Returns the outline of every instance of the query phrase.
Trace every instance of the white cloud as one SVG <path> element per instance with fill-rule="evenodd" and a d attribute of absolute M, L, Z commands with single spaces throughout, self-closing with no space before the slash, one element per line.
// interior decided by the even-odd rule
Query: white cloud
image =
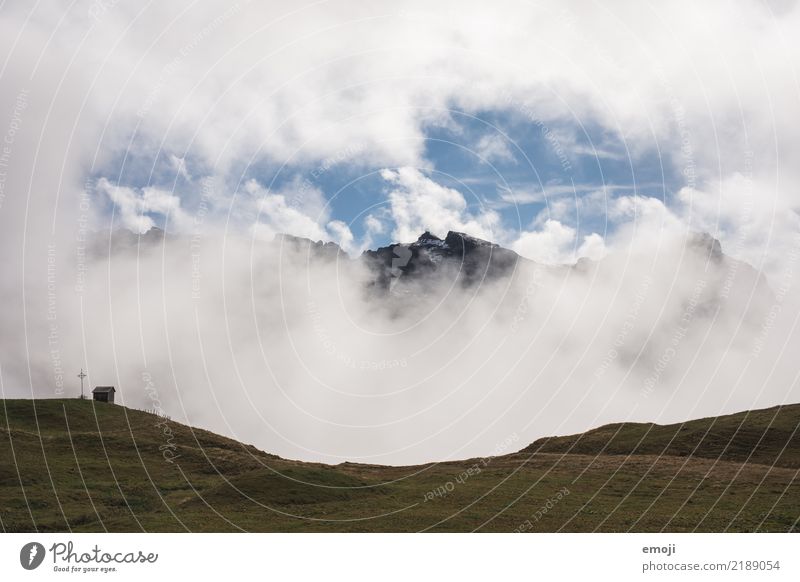
<path fill-rule="evenodd" d="M 270 240 L 277 234 L 290 234 L 316 240 L 329 240 L 329 236 L 322 225 L 327 221 L 327 214 L 324 210 L 324 197 L 319 189 L 311 188 L 300 190 L 295 183 L 291 183 L 284 189 L 274 192 L 264 187 L 252 178 L 244 184 L 244 192 L 249 195 L 255 209 L 255 215 L 250 218 L 253 222 L 254 233 L 260 238 Z"/>
<path fill-rule="evenodd" d="M 359 254 L 364 251 L 375 247 L 375 238 L 380 235 L 383 235 L 386 231 L 386 225 L 383 220 L 374 214 L 368 214 L 363 221 L 363 226 L 364 234 L 360 242 L 354 252 L 354 254 Z"/>
<path fill-rule="evenodd" d="M 347 224 L 339 220 L 332 220 L 327 225 L 327 229 L 333 241 L 337 243 L 346 253 L 355 253 L 359 250 L 354 240 L 354 236 Z"/>
<path fill-rule="evenodd" d="M 472 212 L 468 211 L 465 198 L 459 191 L 442 185 L 413 168 L 401 168 L 397 170 L 383 170 L 381 175 L 392 187 L 389 193 L 391 219 L 395 226 L 392 236 L 394 240 L 404 242 L 413 241 L 426 229 L 442 237 L 448 230 L 464 231 L 474 236 L 503 244 L 525 257 L 544 264 L 563 264 L 572 263 L 580 257 L 601 258 L 606 252 L 604 238 L 595 232 L 584 237 L 582 243 L 578 242 L 576 229 L 555 217 L 545 218 L 545 210 L 540 215 L 541 219 L 536 221 L 540 229 L 516 233 L 504 227 L 498 213 L 492 209 L 481 207 Z M 555 215 L 569 214 L 553 202 L 550 207 Z"/>
<path fill-rule="evenodd" d="M 385 226 L 381 220 L 373 215 L 371 214 L 366 216 L 364 220 L 365 229 L 367 233 L 374 234 L 382 234 L 385 230 Z"/>
<path fill-rule="evenodd" d="M 599 159 L 622 160 L 627 159 L 626 155 L 603 148 L 596 145 L 591 146 L 579 144 L 576 144 L 570 147 L 570 152 L 576 155 L 587 156 Z"/>
<path fill-rule="evenodd" d="M 618 192 L 629 192 L 638 189 L 664 187 L 659 184 L 639 184 L 635 187 L 631 184 L 626 185 L 609 183 L 599 185 L 590 183 L 569 184 L 559 183 L 544 184 L 541 188 L 525 186 L 510 188 L 503 186 L 498 186 L 498 194 L 500 201 L 500 205 L 522 205 L 547 203 L 551 204 L 563 198 L 568 198 L 573 201 L 573 207 L 576 200 L 587 210 L 598 211 L 597 202 L 608 199 Z"/>
<path fill-rule="evenodd" d="M 576 230 L 555 220 L 547 220 L 541 230 L 535 231 L 523 231 L 516 240 L 511 244 L 511 248 L 524 257 L 540 263 L 551 265 L 556 264 L 563 264 L 573 262 L 575 255 Z"/>
<path fill-rule="evenodd" d="M 798 143 L 788 128 L 771 122 L 763 104 L 770 103 L 776 119 L 796 107 L 797 93 L 792 74 L 800 46 L 794 35 L 800 15 L 796 5 L 777 17 L 757 1 L 703 3 L 680 1 L 657 7 L 657 16 L 624 1 L 590 8 L 579 2 L 518 3 L 500 12 L 482 2 L 446 1 L 433 4 L 419 0 L 397 4 L 386 1 L 364 3 L 343 1 L 333 6 L 315 4 L 249 3 L 223 9 L 211 2 L 169 2 L 142 8 L 117 2 L 93 21 L 80 6 L 62 13 L 42 8 L 29 15 L 21 6 L 10 6 L 5 20 L 10 31 L 25 23 L 27 45 L 9 53 L 13 59 L 40 57 L 53 66 L 74 59 L 82 66 L 64 69 L 70 83 L 82 89 L 91 102 L 83 121 L 109 122 L 109 145 L 128 146 L 115 140 L 140 120 L 139 132 L 164 140 L 166 149 L 192 142 L 191 152 L 216 162 L 238 158 L 259 151 L 279 161 L 291 156 L 320 160 L 353 143 L 364 143 L 364 155 L 388 164 L 419 163 L 424 122 L 446 119 L 447 104 L 453 102 L 474 112 L 527 104 L 540 120 L 594 121 L 628 140 L 650 142 L 655 131 L 661 140 L 674 138 L 677 103 L 694 142 L 700 144 L 720 130 L 717 121 L 742 112 L 752 139 L 770 138 L 774 129 L 780 142 Z M 694 23 L 715 22 L 714 51 L 708 50 L 709 31 Z M 738 147 L 744 132 L 733 123 L 734 143 Z M 353 38 L 359 39 L 359 51 L 351 50 Z M 717 152 L 696 153 L 711 158 Z"/>
<path fill-rule="evenodd" d="M 142 328 L 149 361 L 164 389 L 206 385 L 197 362 L 204 356 L 231 413 L 256 410 L 236 398 L 250 395 L 301 444 L 289 447 L 258 419 L 232 413 L 233 424 L 274 451 L 315 456 L 302 448 L 324 445 L 330 455 L 382 454 L 392 447 L 419 444 L 420 435 L 438 440 L 442 426 L 461 425 L 448 442 L 422 442 L 414 461 L 460 454 L 462 443 L 483 439 L 468 452 L 486 454 L 508 431 L 508 422 L 497 422 L 505 434 L 480 432 L 502 417 L 505 405 L 486 389 L 510 369 L 508 408 L 526 427 L 543 400 L 522 363 L 558 358 L 537 386 L 558 386 L 559 407 L 547 409 L 535 429 L 564 434 L 604 422 L 628 420 L 629 407 L 606 406 L 621 385 L 592 391 L 585 406 L 576 407 L 617 335 L 644 273 L 656 268 L 650 248 L 691 227 L 713 232 L 729 252 L 780 275 L 796 260 L 800 182 L 800 135 L 797 131 L 800 8 L 796 2 L 774 15 L 761 0 L 643 3 L 630 0 L 589 4 L 575 0 L 492 4 L 474 1 L 251 2 L 225 7 L 204 0 L 155 3 L 110 2 L 94 15 L 84 1 L 55 10 L 52 3 L 5 2 L 0 20 L 0 50 L 5 60 L 0 86 L 1 134 L 14 138 L 0 202 L 0 254 L 9 276 L 0 281 L 4 384 L 20 395 L 52 396 L 52 371 L 43 269 L 23 268 L 22 258 L 44 266 L 51 243 L 58 251 L 59 321 L 65 361 L 90 361 L 92 372 L 140 387 Z M 629 267 L 625 253 L 611 261 L 608 284 L 563 294 L 558 284 L 531 303 L 526 324 L 546 321 L 546 334 L 572 336 L 540 340 L 537 329 L 506 344 L 500 363 L 484 367 L 485 356 L 508 338 L 508 327 L 497 327 L 445 371 L 438 364 L 460 358 L 461 339 L 472 335 L 495 306 L 486 304 L 466 318 L 445 303 L 420 333 L 360 337 L 345 333 L 334 339 L 345 355 L 376 360 L 414 354 L 413 366 L 386 375 L 386 386 L 372 375 L 356 378 L 319 350 L 319 330 L 312 326 L 304 334 L 309 357 L 299 361 L 284 321 L 307 311 L 307 279 L 296 273 L 289 302 L 275 294 L 273 277 L 259 277 L 266 308 L 255 317 L 246 298 L 253 291 L 249 241 L 207 241 L 201 266 L 203 327 L 199 330 L 186 279 L 192 276 L 188 245 L 174 242 L 175 255 L 152 254 L 142 266 L 115 256 L 113 285 L 104 262 L 88 265 L 85 294 L 76 295 L 76 229 L 102 227 L 101 203 L 112 200 L 123 225 L 143 233 L 165 215 L 176 228 L 201 195 L 145 186 L 121 187 L 112 180 L 98 181 L 97 198 L 83 198 L 86 176 L 112 176 L 145 166 L 155 156 L 173 156 L 223 185 L 238 183 L 240 172 L 261 164 L 316 167 L 359 144 L 348 162 L 369 167 L 427 167 L 425 135 L 429 125 L 452 126 L 452 108 L 476 115 L 515 112 L 520 129 L 548 133 L 547 148 L 573 154 L 570 138 L 583 126 L 596 130 L 635 161 L 644 152 L 663 154 L 663 164 L 675 163 L 687 186 L 676 201 L 627 196 L 607 201 L 617 233 L 580 237 L 570 215 L 581 206 L 558 204 L 518 238 L 503 229 L 497 214 L 468 206 L 463 194 L 410 169 L 385 171 L 395 200 L 383 222 L 395 215 L 394 238 L 414 239 L 425 227 L 442 233 L 451 227 L 503 242 L 543 262 L 569 262 L 577 256 L 629 250 L 639 258 Z M 726 351 L 739 320 L 729 318 L 700 351 L 686 344 L 684 368 L 696 382 L 682 383 L 649 409 L 651 422 L 669 401 L 674 419 L 796 400 L 796 332 L 788 299 L 773 328 L 763 331 L 767 347 L 746 376 L 736 366 L 750 350 Z M 265 230 L 349 241 L 347 229 L 327 215 L 323 193 L 298 182 L 276 189 L 250 182 L 237 194 L 236 224 Z M 402 434 L 387 430 L 332 439 L 329 425 L 310 424 L 287 394 L 304 399 L 304 404 L 337 426 L 370 426 L 399 412 L 411 419 Z M 667 284 L 679 271 L 667 260 L 639 321 L 643 338 L 659 325 L 661 305 L 690 298 Z M 340 389 L 395 390 L 398 399 L 342 401 L 301 373 L 307 362 Z M 219 408 L 206 399 L 211 392 L 190 390 L 182 403 L 211 417 Z M 318 305 L 339 298 L 330 271 L 322 271 Z M 603 289 L 612 298 L 622 286 L 628 293 L 606 326 Z M 166 337 L 190 337 L 199 331 L 210 344 L 202 355 L 187 341 L 163 345 Z M 475 399 L 446 398 L 438 391 L 465 385 Z M 215 292 L 224 268 L 230 300 L 224 309 Z M 454 321 L 458 324 L 430 351 L 420 350 L 419 339 L 438 338 Z M 93 304 L 88 323 L 77 319 L 77 298 Z M 249 335 L 262 316 L 269 349 Z M 441 402 L 448 409 L 421 422 L 415 414 Z M 251 392 L 230 389 L 230 378 L 241 372 Z M 157 313 L 152 318 L 137 309 L 141 292 Z M 264 367 L 264 354 L 277 360 L 278 380 Z M 473 403 L 479 415 L 474 424 L 460 422 Z M 421 401 L 403 389 L 425 383 Z M 581 306 L 582 324 L 571 330 L 575 306 Z M 684 307 L 667 311 L 666 323 L 677 321 Z M 230 192 L 220 192 L 213 206 L 223 209 Z M 231 430 L 218 416 L 208 425 Z M 376 325 L 374 314 L 366 313 L 361 324 Z M 529 406 L 517 402 L 521 393 L 530 394 Z M 88 343 L 73 341 L 87 328 Z M 565 379 L 566 366 L 579 373 Z"/>
<path fill-rule="evenodd" d="M 500 11 L 481 2 L 371 2 L 235 4 L 231 7 L 188 1 L 139 6 L 120 2 L 87 16 L 85 4 L 63 11 L 16 2 L 5 7 L 0 30 L 0 46 L 8 61 L 0 89 L 3 110 L 11 110 L 20 87 L 29 86 L 34 94 L 55 96 L 52 115 L 32 100 L 24 121 L 31 127 L 39 122 L 53 145 L 53 158 L 35 157 L 36 142 L 15 144 L 15 163 L 22 167 L 36 159 L 53 171 L 37 171 L 37 176 L 61 175 L 57 168 L 66 167 L 58 152 L 69 152 L 69 168 L 90 168 L 94 175 L 116 175 L 121 154 L 148 158 L 156 145 L 172 159 L 177 173 L 186 176 L 186 159 L 225 179 L 232 168 L 265 160 L 291 164 L 316 163 L 360 144 L 352 164 L 425 167 L 425 125 L 453 123 L 448 111 L 455 106 L 472 113 L 512 111 L 534 131 L 546 130 L 564 145 L 565 153 L 596 153 L 575 150 L 574 135 L 583 127 L 596 127 L 606 136 L 596 154 L 604 157 L 653 151 L 671 155 L 693 189 L 709 193 L 708 215 L 692 214 L 695 223 L 711 223 L 716 192 L 750 164 L 754 182 L 761 185 L 754 206 L 776 209 L 798 207 L 800 137 L 790 122 L 798 108 L 797 64 L 800 60 L 800 8 L 796 2 L 775 14 L 758 0 L 696 3 L 682 0 L 644 9 L 634 2 L 619 2 L 589 7 L 578 1 L 516 3 Z M 771 232 L 764 250 L 769 264 L 778 264 L 787 247 L 785 227 Z M 480 145 L 492 159 L 505 159 L 508 152 L 502 140 L 488 138 Z M 70 189 L 78 192 L 85 176 L 76 175 Z M 140 218 L 133 228 L 147 228 L 148 220 Z M 533 190 L 520 199 L 534 201 Z M 713 32 L 700 23 L 715 22 Z"/>
<path fill-rule="evenodd" d="M 495 211 L 483 208 L 477 213 L 470 213 L 465 197 L 458 191 L 439 184 L 414 168 L 405 167 L 395 170 L 383 169 L 380 176 L 391 185 L 388 195 L 391 217 L 395 225 L 392 236 L 395 241 L 406 242 L 414 241 L 423 232 L 427 230 L 439 236 L 445 235 L 449 230 L 464 231 L 481 238 L 496 240 L 501 232 L 500 217 Z"/>
<path fill-rule="evenodd" d="M 308 238 L 315 241 L 335 242 L 347 253 L 355 254 L 364 249 L 357 243 L 349 226 L 341 220 L 330 220 L 330 211 L 322 191 L 295 176 L 289 183 L 274 191 L 264 187 L 253 178 L 245 183 L 243 190 L 249 197 L 249 205 L 255 208 L 255 214 L 244 211 L 241 216 L 245 223 L 250 219 L 255 236 L 267 240 L 272 240 L 276 234 L 288 234 Z"/>
<path fill-rule="evenodd" d="M 499 197 L 502 202 L 514 205 L 539 204 L 545 201 L 547 196 L 552 194 L 548 188 L 545 195 L 545 190 L 514 188 L 513 189 L 502 187 L 498 189 L 499 191 Z M 562 193 L 562 188 L 560 186 L 555 192 L 555 195 Z"/>
<path fill-rule="evenodd" d="M 678 197 L 681 219 L 695 230 L 708 232 L 719 238 L 726 253 L 746 261 L 767 273 L 776 282 L 787 269 L 792 269 L 790 258 L 800 243 L 797 238 L 800 228 L 800 205 L 794 201 L 790 193 L 782 190 L 785 186 L 772 180 L 754 180 L 752 176 L 736 173 L 723 180 L 710 183 L 702 190 L 687 187 L 681 190 Z"/>
<path fill-rule="evenodd" d="M 515 157 L 510 148 L 507 139 L 500 135 L 496 134 L 488 134 L 481 137 L 476 144 L 474 149 L 476 154 L 481 158 L 490 163 L 512 163 L 516 161 Z"/>
<path fill-rule="evenodd" d="M 584 237 L 583 241 L 576 254 L 578 258 L 585 257 L 597 261 L 605 257 L 607 253 L 607 251 L 603 237 L 596 233 L 593 233 Z"/>
<path fill-rule="evenodd" d="M 185 158 L 170 154 L 170 165 L 177 175 L 183 178 L 188 181 L 192 181 L 192 178 L 188 171 Z"/>
<path fill-rule="evenodd" d="M 97 184 L 97 191 L 103 193 L 113 202 L 115 211 L 122 226 L 136 233 L 143 234 L 155 226 L 155 221 L 150 215 L 160 215 L 168 220 L 167 227 L 180 231 L 185 229 L 190 224 L 190 219 L 181 207 L 180 198 L 170 192 L 158 188 L 148 187 L 137 189 L 115 185 L 102 177 Z"/>

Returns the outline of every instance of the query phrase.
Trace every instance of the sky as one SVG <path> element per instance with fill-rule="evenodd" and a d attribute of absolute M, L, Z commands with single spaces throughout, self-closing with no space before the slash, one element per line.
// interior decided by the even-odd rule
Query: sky
<path fill-rule="evenodd" d="M 49 3 L 6 2 L 4 8 L 3 108 L 11 119 L 19 93 L 28 90 L 27 123 L 29 164 L 15 160 L 22 181 L 52 163 L 62 197 L 43 178 L 50 213 L 75 213 L 76 188 L 88 189 L 96 212 L 95 229 L 122 227 L 141 232 L 155 225 L 176 231 L 191 229 L 205 178 L 214 178 L 213 217 L 268 239 L 277 229 L 342 242 L 352 253 L 434 225 L 435 205 L 409 224 L 397 225 L 389 195 L 400 190 L 380 177 L 383 169 L 414 168 L 431 184 L 456 190 L 454 228 L 473 227 L 476 233 L 537 256 L 523 241 L 553 219 L 573 234 L 567 245 L 546 238 L 555 259 L 573 262 L 586 236 L 607 237 L 620 220 L 607 211 L 621 198 L 653 197 L 692 228 L 707 230 L 727 245 L 744 237 L 739 255 L 772 271 L 786 250 L 785 236 L 796 227 L 796 138 L 797 42 L 792 39 L 799 15 L 795 2 L 741 2 L 731 11 L 724 2 L 658 4 L 510 2 L 491 8 L 477 3 L 273 2 L 267 8 L 240 1 L 223 10 L 207 2 L 134 5 L 130 2 L 74 2 L 67 11 Z"/>
<path fill-rule="evenodd" d="M 799 13 L 794 2 L 741 2 L 731 11 L 724 2 L 670 4 L 506 2 L 498 8 L 469 3 L 272 2 L 267 8 L 240 1 L 222 10 L 208 2 L 163 5 L 76 1 L 67 11 L 46 3 L 7 2 L 4 6 L 4 108 L 11 116 L 19 93 L 27 89 L 31 167 L 16 159 L 22 181 L 50 163 L 59 168 L 58 189 L 67 191 L 47 205 L 52 214 L 74 212 L 76 187 L 90 190 L 97 229 L 122 227 L 141 232 L 155 225 L 179 232 L 189 230 L 198 208 L 204 177 L 216 181 L 212 212 L 231 228 L 268 238 L 280 230 L 341 242 L 351 254 L 435 224 L 436 203 L 407 224 L 398 224 L 390 193 L 404 191 L 381 177 L 382 169 L 415 168 L 433 190 L 439 185 L 456 191 L 443 214 L 458 213 L 452 225 L 516 248 L 535 259 L 538 251 L 523 242 L 535 233 L 558 261 L 574 261 L 586 236 L 607 237 L 620 220 L 607 211 L 620 199 L 652 196 L 693 228 L 710 231 L 727 246 L 743 237 L 742 257 L 772 271 L 787 244 L 763 230 L 783 236 L 797 227 L 792 155 L 796 153 L 797 42 L 792 39 Z M 546 236 L 548 219 L 569 230 L 571 241 Z"/>
<path fill-rule="evenodd" d="M 0 356 L 0 377 L 6 394 L 53 393 L 60 365 L 104 370 L 122 384 L 140 372 L 119 370 L 129 353 L 91 354 L 93 349 L 130 332 L 141 345 L 149 332 L 141 317 L 128 322 L 123 316 L 142 308 L 143 284 L 161 285 L 163 294 L 150 299 L 169 331 L 173 289 L 161 277 L 176 268 L 226 297 L 254 295 L 254 261 L 278 232 L 338 243 L 350 256 L 393 242 L 411 242 L 426 230 L 443 237 L 450 229 L 497 242 L 542 265 L 574 264 L 581 258 L 636 257 L 619 263 L 617 286 L 641 254 L 672 256 L 675 241 L 691 232 L 707 232 L 720 241 L 726 254 L 760 271 L 781 299 L 793 300 L 800 227 L 800 79 L 800 7 L 790 0 L 635 2 L 522 1 L 482 2 L 291 1 L 215 3 L 96 0 L 24 2 L 11 0 L 0 5 L 0 257 L 6 273 L 0 285 L 5 356 Z M 184 242 L 184 260 L 173 265 L 169 246 L 132 264 L 109 244 L 110 232 L 144 235 L 156 227 Z M 789 307 L 782 307 L 787 326 L 778 345 L 795 345 Z M 191 320 L 173 330 L 180 337 L 198 332 Z M 240 337 L 225 319 L 208 328 Z M 146 349 L 134 369 L 148 368 Z M 180 394 L 177 371 L 168 384 Z M 179 363 L 165 362 L 165 375 Z M 207 310 L 227 309 L 211 301 Z M 226 278 L 228 268 L 242 280 Z"/>

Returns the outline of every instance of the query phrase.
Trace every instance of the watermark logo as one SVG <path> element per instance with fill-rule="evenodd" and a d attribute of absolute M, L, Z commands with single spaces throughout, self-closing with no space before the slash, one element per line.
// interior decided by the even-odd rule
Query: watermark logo
<path fill-rule="evenodd" d="M 37 542 L 30 542 L 23 546 L 20 552 L 20 562 L 22 567 L 27 570 L 33 570 L 39 567 L 42 563 L 46 554 L 44 546 Z"/>

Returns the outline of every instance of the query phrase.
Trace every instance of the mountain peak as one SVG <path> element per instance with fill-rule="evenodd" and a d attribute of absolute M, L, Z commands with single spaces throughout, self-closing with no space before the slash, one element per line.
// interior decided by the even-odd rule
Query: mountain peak
<path fill-rule="evenodd" d="M 709 258 L 717 262 L 721 261 L 724 256 L 720 241 L 707 232 L 691 232 L 688 238 L 688 245 L 692 248 L 708 254 Z"/>
<path fill-rule="evenodd" d="M 314 241 L 310 239 L 283 233 L 275 234 L 274 243 L 294 249 L 304 251 L 315 257 L 324 257 L 335 258 L 340 254 L 344 254 L 344 252 L 337 243 L 332 242 Z"/>
<path fill-rule="evenodd" d="M 416 241 L 422 243 L 429 242 L 443 242 L 442 239 L 437 236 L 426 230 Z"/>
<path fill-rule="evenodd" d="M 498 244 L 475 237 L 462 232 L 449 231 L 445 239 L 445 243 L 453 249 L 463 249 L 465 252 L 471 250 L 478 248 L 483 248 L 488 249 L 495 248 L 499 248 Z"/>

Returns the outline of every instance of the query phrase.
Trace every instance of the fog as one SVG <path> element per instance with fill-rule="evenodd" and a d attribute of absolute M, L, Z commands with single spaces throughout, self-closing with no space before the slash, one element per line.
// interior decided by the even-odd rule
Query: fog
<path fill-rule="evenodd" d="M 644 6 L 623 1 L 595 7 L 578 2 L 510 3 L 501 10 L 478 2 L 338 3 L 167 3 L 79 2 L 61 10 L 47 3 L 5 2 L 0 20 L 0 141 L 0 397 L 77 397 L 79 368 L 88 370 L 87 386 L 114 384 L 123 405 L 162 411 L 174 419 L 228 435 L 285 458 L 401 464 L 510 452 L 541 436 L 570 433 L 625 420 L 663 423 L 799 401 L 798 354 L 799 135 L 792 123 L 798 109 L 799 3 L 742 1 Z M 357 254 L 378 239 L 409 243 L 427 228 L 442 237 L 449 228 L 492 240 L 544 264 L 522 262 L 512 276 L 465 287 L 449 268 L 422 282 L 396 277 L 389 294 L 377 295 Z M 464 167 L 491 165 L 498 182 L 476 186 L 467 174 L 437 183 L 449 166 L 431 153 L 438 129 L 449 128 L 460 148 L 474 156 Z M 354 181 L 373 174 L 378 186 L 333 216 L 341 197 L 313 178 L 331 161 Z M 338 242 L 349 254 L 317 259 L 272 240 L 280 232 Z M 580 184 L 588 162 L 630 165 L 630 172 Z M 509 135 L 516 133 L 541 136 L 544 150 L 530 160 Z M 721 241 L 723 258 L 709 240 L 698 244 L 697 233 L 708 232 Z M 481 135 L 461 131 L 464 117 L 480 122 Z M 562 172 L 552 180 L 538 171 L 548 164 Z"/>
<path fill-rule="evenodd" d="M 418 282 L 398 276 L 387 293 L 369 288 L 372 272 L 345 254 L 324 258 L 282 243 L 208 230 L 198 237 L 115 234 L 111 245 L 96 232 L 80 278 L 72 256 L 58 255 L 49 273 L 57 293 L 29 295 L 25 312 L 9 323 L 26 332 L 32 383 L 26 382 L 26 357 L 18 338 L 4 334 L 4 396 L 78 396 L 77 363 L 86 361 L 90 385 L 116 385 L 118 403 L 135 408 L 159 409 L 179 421 L 222 433 L 284 457 L 335 463 L 345 461 L 402 464 L 511 452 L 542 436 L 582 431 L 605 423 L 630 420 L 665 423 L 800 400 L 792 354 L 797 352 L 796 305 L 749 266 L 719 255 L 708 242 L 684 233 L 619 232 L 605 260 L 560 267 L 521 262 L 512 276 L 463 286 L 456 265 Z"/>

